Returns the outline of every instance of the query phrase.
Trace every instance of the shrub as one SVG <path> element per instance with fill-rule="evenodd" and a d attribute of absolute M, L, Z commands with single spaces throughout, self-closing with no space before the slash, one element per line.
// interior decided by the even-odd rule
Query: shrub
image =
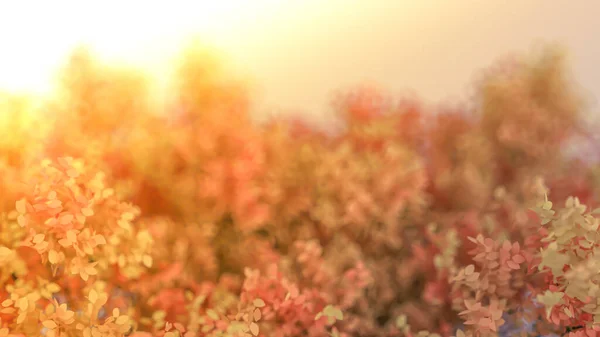
<path fill-rule="evenodd" d="M 0 132 L 12 136 L 0 141 L 0 336 L 284 336 L 486 336 L 548 333 L 593 336 L 597 334 L 597 219 L 581 205 L 596 203 L 596 163 L 572 160 L 564 146 L 582 133 L 580 101 L 570 88 L 560 52 L 551 48 L 531 59 L 517 58 L 492 69 L 481 78 L 471 108 L 460 106 L 433 111 L 415 98 L 396 100 L 382 90 L 365 87 L 339 95 L 334 107 L 341 126 L 338 130 L 321 130 L 298 119 L 274 119 L 260 125 L 251 118 L 251 93 L 244 82 L 229 74 L 218 58 L 193 45 L 182 57 L 163 105 L 151 99 L 150 81 L 139 70 L 115 68 L 80 50 L 65 70 L 58 94 L 48 101 L 6 94 L 1 107 Z M 567 200 L 564 209 L 554 209 L 551 204 Z"/>

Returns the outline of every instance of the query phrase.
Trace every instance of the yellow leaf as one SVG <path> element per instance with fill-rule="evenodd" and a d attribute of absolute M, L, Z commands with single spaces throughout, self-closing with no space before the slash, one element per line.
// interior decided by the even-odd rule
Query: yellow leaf
<path fill-rule="evenodd" d="M 153 261 L 151 256 L 149 255 L 144 255 L 142 260 L 145 267 L 150 268 L 152 265 Z"/>
<path fill-rule="evenodd" d="M 19 215 L 17 219 L 17 221 L 20 227 L 24 227 L 27 226 L 28 222 L 27 218 L 23 215 Z"/>
<path fill-rule="evenodd" d="M 46 287 L 47 290 L 52 293 L 56 293 L 60 291 L 60 286 L 58 284 L 54 283 L 49 283 Z"/>
<path fill-rule="evenodd" d="M 27 213 L 26 212 L 26 201 L 25 199 L 21 199 L 16 202 L 16 210 L 21 214 Z"/>
<path fill-rule="evenodd" d="M 89 265 L 85 267 L 85 273 L 89 275 L 97 275 L 97 271 L 94 266 L 90 265 Z"/>
<path fill-rule="evenodd" d="M 55 329 L 57 326 L 56 322 L 55 322 L 52 320 L 45 320 L 42 324 L 43 326 L 49 329 Z"/>
<path fill-rule="evenodd" d="M 89 217 L 93 216 L 94 214 L 93 210 L 89 208 L 83 208 L 82 207 L 81 212 L 84 216 Z"/>
<path fill-rule="evenodd" d="M 73 230 L 69 230 L 66 235 L 67 239 L 72 243 L 77 241 L 77 233 Z"/>
<path fill-rule="evenodd" d="M 255 321 L 259 321 L 261 319 L 262 315 L 260 310 L 259 309 L 255 309 L 253 313 L 253 317 Z"/>
<path fill-rule="evenodd" d="M 98 234 L 94 236 L 94 241 L 95 241 L 97 245 L 104 245 L 106 244 L 106 240 L 103 235 Z"/>
<path fill-rule="evenodd" d="M 41 234 L 37 234 L 34 236 L 32 241 L 36 244 L 42 242 L 44 240 L 45 236 L 46 235 L 39 233 Z"/>
<path fill-rule="evenodd" d="M 98 295 L 96 291 L 93 289 L 91 290 L 90 290 L 88 298 L 91 303 L 96 303 L 98 299 Z"/>
<path fill-rule="evenodd" d="M 121 268 L 125 266 L 126 262 L 125 256 L 121 255 L 120 254 L 117 261 L 119 266 L 120 268 L 121 266 Z"/>
<path fill-rule="evenodd" d="M 23 323 L 26 317 L 26 313 L 24 312 L 20 314 L 17 318 L 17 324 L 19 324 Z"/>
<path fill-rule="evenodd" d="M 154 312 L 152 316 L 153 320 L 158 321 L 162 321 L 166 316 L 166 312 L 161 310 Z"/>
<path fill-rule="evenodd" d="M 50 208 L 57 208 L 61 206 L 62 204 L 63 203 L 59 200 L 58 200 L 54 199 L 56 200 L 51 200 L 46 203 Z"/>
<path fill-rule="evenodd" d="M 79 172 L 74 168 L 67 170 L 67 175 L 72 178 L 75 178 L 79 176 Z"/>
<path fill-rule="evenodd" d="M 27 298 L 25 297 L 23 297 L 19 299 L 16 306 L 23 311 L 26 311 L 29 303 Z"/>
<path fill-rule="evenodd" d="M 6 247 L 0 247 L 0 259 L 3 259 L 8 257 L 12 255 L 12 250 Z"/>
<path fill-rule="evenodd" d="M 51 249 L 48 254 L 48 259 L 51 264 L 57 264 L 59 259 L 58 253 L 55 250 Z"/>
<path fill-rule="evenodd" d="M 61 216 L 59 221 L 62 225 L 66 225 L 72 222 L 74 218 L 75 217 L 71 214 L 64 214 L 66 215 Z"/>
<path fill-rule="evenodd" d="M 116 319 L 116 324 L 119 325 L 123 325 L 125 324 L 129 321 L 129 317 L 125 315 L 121 316 Z"/>

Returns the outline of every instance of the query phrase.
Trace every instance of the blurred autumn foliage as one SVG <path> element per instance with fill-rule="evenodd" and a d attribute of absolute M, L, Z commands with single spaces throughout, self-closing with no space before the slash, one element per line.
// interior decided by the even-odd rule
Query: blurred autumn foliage
<path fill-rule="evenodd" d="M 64 70 L 55 96 L 43 102 L 10 93 L 0 96 L 0 320 L 0 336 L 188 336 L 262 336 L 266 337 L 333 336 L 536 336 L 541 335 L 600 336 L 600 276 L 598 220 L 582 204 L 594 205 L 598 198 L 598 170 L 595 163 L 576 159 L 566 151 L 568 143 L 586 138 L 582 102 L 574 91 L 560 51 L 550 47 L 530 56 L 510 58 L 482 74 L 469 109 L 459 106 L 432 111 L 415 99 L 396 99 L 382 91 L 367 87 L 341 94 L 333 104 L 342 129 L 327 133 L 297 119 L 275 118 L 259 125 L 251 117 L 252 98 L 245 84 L 228 73 L 223 63 L 200 47 L 187 48 L 173 76 L 173 93 L 163 106 L 151 99 L 150 81 L 143 72 L 106 65 L 84 50 L 77 50 Z M 564 209 L 554 209 L 551 201 L 565 203 Z"/>

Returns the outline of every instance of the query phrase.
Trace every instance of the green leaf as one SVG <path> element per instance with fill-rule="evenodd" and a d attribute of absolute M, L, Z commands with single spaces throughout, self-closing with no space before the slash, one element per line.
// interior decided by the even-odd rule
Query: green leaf
<path fill-rule="evenodd" d="M 332 317 L 338 320 L 343 320 L 343 314 L 341 310 L 331 305 L 329 305 L 324 308 L 323 313 L 325 316 Z"/>
<path fill-rule="evenodd" d="M 396 322 L 395 321 L 397 329 L 398 328 L 402 328 L 406 326 L 407 322 L 407 317 L 404 315 L 400 315 L 402 316 L 397 317 Z"/>

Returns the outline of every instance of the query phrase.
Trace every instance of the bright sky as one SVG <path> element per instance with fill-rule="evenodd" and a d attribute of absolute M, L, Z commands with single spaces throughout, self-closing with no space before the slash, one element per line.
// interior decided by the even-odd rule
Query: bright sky
<path fill-rule="evenodd" d="M 477 72 L 501 56 L 513 52 L 525 52 L 537 41 L 558 41 L 568 48 L 575 77 L 593 100 L 600 95 L 600 45 L 594 42 L 599 31 L 597 21 L 600 5 L 598 1 L 536 0 L 520 1 L 428 0 L 287 0 L 105 1 L 43 1 L 21 0 L 3 2 L 0 7 L 0 88 L 42 91 L 47 90 L 52 74 L 77 42 L 88 42 L 105 57 L 132 62 L 161 73 L 185 36 L 198 34 L 224 52 L 237 69 L 252 76 L 260 93 L 259 108 L 262 112 L 289 111 L 317 117 L 322 116 L 334 92 L 364 82 L 375 83 L 398 93 L 413 90 L 420 96 L 433 102 L 458 99 L 465 96 Z"/>
<path fill-rule="evenodd" d="M 149 68 L 164 67 L 182 43 L 183 39 L 197 33 L 210 44 L 220 47 L 236 40 L 238 35 L 248 34 L 244 26 L 253 21 L 260 25 L 261 20 L 277 9 L 285 0 L 261 0 L 245 1 L 241 0 L 159 1 L 121 1 L 117 0 L 101 1 L 30 1 L 14 1 L 0 5 L 0 40 L 3 46 L 0 56 L 0 87 L 40 91 L 46 90 L 53 72 L 66 60 L 66 55 L 79 43 L 88 44 L 105 59 L 130 62 Z"/>

